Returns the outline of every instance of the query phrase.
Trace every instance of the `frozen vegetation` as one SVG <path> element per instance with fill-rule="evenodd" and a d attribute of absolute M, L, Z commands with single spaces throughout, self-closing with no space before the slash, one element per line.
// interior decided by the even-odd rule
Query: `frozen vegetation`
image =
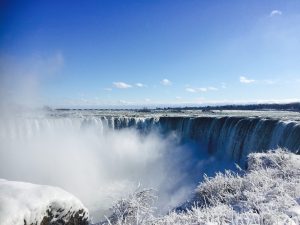
<path fill-rule="evenodd" d="M 88 215 L 88 211 L 76 197 L 59 188 L 42 185 L 38 185 L 29 183 L 9 181 L 0 178 L 0 225 L 24 225 L 38 224 L 36 225 L 45 224 L 62 225 L 66 224 L 71 225 L 83 225 L 87 224 Z"/>
<path fill-rule="evenodd" d="M 189 203 L 185 204 L 186 209 L 181 211 L 172 211 L 168 215 L 160 217 L 154 217 L 152 204 L 155 199 L 152 190 L 142 190 L 131 195 L 127 200 L 123 199 L 119 201 L 111 208 L 112 214 L 104 224 L 120 225 L 139 224 L 165 225 L 178 224 L 182 225 L 201 224 L 239 224 L 243 225 L 250 224 L 286 224 L 295 225 L 300 223 L 300 156 L 279 149 L 275 151 L 271 151 L 267 153 L 251 153 L 247 159 L 248 166 L 246 170 L 235 173 L 228 171 L 224 173 L 218 173 L 213 177 L 205 177 L 203 182 L 201 182 L 195 191 L 195 198 Z"/>

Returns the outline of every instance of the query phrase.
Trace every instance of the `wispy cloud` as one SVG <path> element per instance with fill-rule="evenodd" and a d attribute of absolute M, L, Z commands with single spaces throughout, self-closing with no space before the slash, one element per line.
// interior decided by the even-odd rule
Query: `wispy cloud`
<path fill-rule="evenodd" d="M 279 80 L 270 79 L 266 79 L 266 80 L 261 81 L 266 84 L 271 85 L 275 84 L 279 82 Z"/>
<path fill-rule="evenodd" d="M 263 85 L 273 85 L 285 83 L 293 83 L 293 81 L 291 80 L 285 79 L 273 78 L 269 79 L 271 78 L 265 79 L 259 79 L 253 80 L 255 79 L 249 79 L 243 76 L 240 77 L 240 82 L 243 83 L 247 84 L 252 83 L 256 82 L 254 83 L 258 84 Z"/>
<path fill-rule="evenodd" d="M 14 104 L 17 104 L 29 106 L 35 106 L 46 103 L 46 98 L 42 97 L 42 89 L 43 83 L 51 79 L 56 79 L 56 76 L 59 76 L 61 71 L 64 66 L 64 56 L 61 51 L 57 51 L 51 54 L 43 54 L 37 53 L 33 55 L 27 55 L 23 57 L 19 57 L 15 55 L 4 55 L 0 54 L 1 73 L 0 78 L 0 107 L 2 101 L 8 102 L 8 101 Z"/>
<path fill-rule="evenodd" d="M 130 88 L 133 86 L 124 82 L 113 82 L 113 86 L 120 89 L 125 89 Z"/>
<path fill-rule="evenodd" d="M 203 87 L 195 89 L 199 92 L 207 92 L 208 90 L 208 88 Z"/>
<path fill-rule="evenodd" d="M 136 83 L 135 86 L 142 88 L 140 87 L 145 87 L 145 85 L 141 83 Z"/>
<path fill-rule="evenodd" d="M 196 93 L 197 91 L 197 90 L 193 88 L 187 88 L 185 89 L 187 92 Z"/>
<path fill-rule="evenodd" d="M 187 92 L 196 93 L 203 92 L 212 91 L 216 91 L 219 89 L 215 87 L 208 87 L 194 88 L 188 87 L 185 89 Z"/>
<path fill-rule="evenodd" d="M 270 13 L 270 17 L 277 16 L 278 16 L 282 15 L 282 11 L 278 10 L 272 10 Z"/>
<path fill-rule="evenodd" d="M 169 86 L 172 85 L 172 82 L 169 80 L 165 78 L 166 79 L 161 80 L 161 84 L 165 86 Z"/>
<path fill-rule="evenodd" d="M 253 79 L 249 79 L 244 76 L 240 76 L 239 80 L 241 83 L 248 84 L 255 82 L 255 80 Z"/>
<path fill-rule="evenodd" d="M 132 104 L 134 103 L 126 100 L 119 100 L 118 102 L 122 105 L 125 105 Z"/>
<path fill-rule="evenodd" d="M 104 88 L 105 91 L 112 91 L 112 88 Z"/>
<path fill-rule="evenodd" d="M 212 91 L 217 91 L 219 89 L 215 87 L 208 87 L 207 90 Z"/>

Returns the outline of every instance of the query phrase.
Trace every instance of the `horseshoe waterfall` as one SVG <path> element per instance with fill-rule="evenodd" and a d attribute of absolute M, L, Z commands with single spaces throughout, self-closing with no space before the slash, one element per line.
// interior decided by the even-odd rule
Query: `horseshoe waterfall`
<path fill-rule="evenodd" d="M 121 217 L 115 210 L 120 210 L 120 203 L 133 210 L 139 208 L 138 212 L 145 216 L 149 215 L 139 207 L 152 203 L 156 210 L 150 207 L 154 220 L 146 219 L 139 224 L 189 224 L 199 219 L 194 219 L 199 213 L 207 216 L 205 210 L 221 210 L 216 215 L 225 214 L 222 220 L 230 213 L 238 220 L 245 217 L 243 213 L 252 213 L 247 221 L 252 223 L 261 219 L 261 215 L 251 211 L 252 207 L 241 206 L 241 201 L 249 202 L 251 197 L 245 197 L 245 193 L 254 193 L 258 190 L 245 190 L 251 186 L 249 182 L 259 182 L 258 178 L 252 178 L 253 174 L 259 172 L 268 179 L 274 179 L 277 183 L 273 185 L 276 190 L 282 188 L 279 184 L 286 184 L 278 180 L 288 175 L 279 175 L 277 170 L 282 171 L 288 166 L 290 184 L 296 189 L 288 195 L 292 202 L 285 205 L 285 210 L 268 208 L 270 213 L 283 213 L 282 216 L 288 216 L 293 207 L 297 207 L 299 182 L 300 123 L 300 114 L 295 112 L 267 111 L 215 111 L 205 112 L 194 110 L 185 111 L 159 110 L 144 112 L 129 110 L 49 110 L 35 112 L 7 114 L 1 117 L 0 137 L 1 145 L 0 171 L 1 185 L 4 190 L 20 188 L 25 192 L 23 187 L 27 182 L 61 187 L 73 195 L 63 194 L 61 190 L 47 189 L 33 186 L 26 190 L 27 195 L 34 195 L 28 190 L 40 188 L 49 199 L 47 204 L 40 208 L 35 216 L 26 214 L 26 210 L 22 209 L 20 218 L 41 223 L 66 208 L 65 221 L 75 220 L 82 224 L 119 224 Z M 218 186 L 217 190 L 226 192 L 227 197 L 236 191 L 243 194 L 235 198 L 245 199 L 234 203 L 226 198 L 218 199 L 220 195 L 215 192 L 209 193 L 214 189 L 214 185 Z M 136 223 L 139 217 L 128 215 L 125 224 Z M 290 221 L 296 221 L 298 214 L 293 212 Z M 9 180 L 21 181 L 26 183 L 11 184 Z M 276 176 L 270 174 L 269 167 L 274 169 Z M 150 190 L 155 190 L 155 202 Z M 48 196 L 63 196 L 56 200 Z M 237 186 L 233 183 L 237 180 L 241 183 Z M 274 205 L 277 199 L 268 201 Z M 220 209 L 223 205 L 230 208 Z M 242 207 L 238 211 L 233 207 Z M 223 184 L 229 189 L 222 189 Z M 59 202 L 67 198 L 67 202 Z M 228 175 L 228 168 L 232 171 Z"/>

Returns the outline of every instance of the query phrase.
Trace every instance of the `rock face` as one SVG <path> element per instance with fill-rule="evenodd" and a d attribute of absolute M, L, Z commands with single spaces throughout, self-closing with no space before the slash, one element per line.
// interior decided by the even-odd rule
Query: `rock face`
<path fill-rule="evenodd" d="M 42 185 L 38 185 L 29 183 L 9 181 L 0 179 L 0 224 L 3 225 L 89 225 L 89 215 L 88 211 L 78 199 L 69 193 L 59 188 Z"/>
<path fill-rule="evenodd" d="M 87 225 L 89 224 L 87 219 L 85 218 L 85 214 L 84 210 L 79 210 L 79 211 L 69 217 L 68 220 L 60 219 L 55 218 L 55 216 L 51 211 L 47 211 L 48 216 L 45 216 L 39 225 Z"/>

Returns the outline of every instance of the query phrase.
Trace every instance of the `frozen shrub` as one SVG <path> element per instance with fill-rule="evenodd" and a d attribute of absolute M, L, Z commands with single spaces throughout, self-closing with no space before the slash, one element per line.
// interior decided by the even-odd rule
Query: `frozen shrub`
<path fill-rule="evenodd" d="M 290 153 L 281 149 L 279 149 L 275 151 L 270 151 L 266 153 L 253 153 L 249 154 L 247 163 L 248 165 L 248 170 L 251 171 L 257 171 L 263 169 L 275 169 L 277 173 L 273 173 L 274 176 L 281 176 L 287 179 L 298 177 L 300 176 L 300 161 L 299 156 L 296 155 L 292 153 Z"/>
<path fill-rule="evenodd" d="M 153 209 L 152 204 L 155 198 L 151 190 L 147 190 L 135 193 L 126 200 L 120 200 L 112 209 L 113 213 L 108 222 L 113 225 L 174 225 L 226 225 L 247 225 L 251 224 L 272 225 L 300 225 L 300 156 L 279 149 L 265 153 L 251 153 L 248 157 L 248 169 L 239 174 L 228 171 L 224 173 L 218 173 L 212 178 L 205 176 L 203 182 L 199 184 L 195 191 L 195 202 L 190 205 L 186 205 L 186 209 L 180 212 L 173 211 L 166 215 L 158 218 L 153 216 Z"/>
<path fill-rule="evenodd" d="M 204 180 L 197 188 L 196 191 L 197 194 L 195 199 L 199 206 L 212 206 L 217 205 L 220 203 L 229 204 L 235 201 L 240 201 L 242 196 L 240 192 L 244 189 L 243 182 L 242 178 L 238 175 L 230 171 L 226 171 L 225 174 L 217 173 L 213 179 L 209 178 L 205 175 Z"/>
<path fill-rule="evenodd" d="M 107 224 L 116 224 L 120 225 L 131 224 L 144 224 L 148 221 L 153 220 L 153 215 L 154 209 L 153 205 L 156 199 L 155 191 L 152 189 L 146 189 L 140 190 L 139 187 L 136 191 L 125 199 L 121 199 L 115 203 L 111 209 L 112 214 L 107 220 Z"/>
<path fill-rule="evenodd" d="M 235 218 L 239 218 L 246 213 L 252 215 L 250 219 L 257 218 L 265 224 L 276 224 L 275 221 L 281 221 L 277 224 L 282 224 L 292 218 L 298 221 L 300 215 L 294 216 L 286 215 L 290 208 L 299 207 L 297 200 L 300 195 L 300 156 L 280 150 L 264 153 L 253 153 L 248 156 L 248 168 L 246 172 L 243 176 L 227 171 L 223 174 L 219 173 L 213 178 L 205 177 L 204 181 L 196 188 L 196 199 L 198 206 L 215 207 L 221 204 L 226 204 L 234 209 Z"/>

